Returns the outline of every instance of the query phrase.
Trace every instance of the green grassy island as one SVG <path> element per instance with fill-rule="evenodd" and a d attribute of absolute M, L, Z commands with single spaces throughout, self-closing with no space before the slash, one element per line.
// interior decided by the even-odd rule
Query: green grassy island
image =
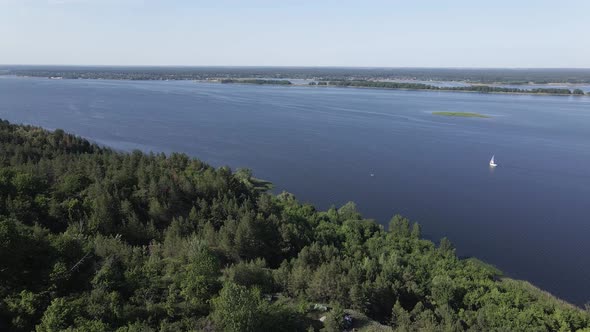
<path fill-rule="evenodd" d="M 0 330 L 17 331 L 320 331 L 340 331 L 353 328 L 363 331 L 590 331 L 590 313 L 560 300 L 523 281 L 504 278 L 498 270 L 476 259 L 459 259 L 451 242 L 444 238 L 437 244 L 422 238 L 420 225 L 400 216 L 393 216 L 387 229 L 358 213 L 353 203 L 323 211 L 298 201 L 291 193 L 269 194 L 269 183 L 253 178 L 249 171 L 213 167 L 183 154 L 120 153 L 58 130 L 51 132 L 36 127 L 15 125 L 0 120 L 0 308 Z M 354 317 L 351 327 L 342 319 L 346 312 Z"/>
<path fill-rule="evenodd" d="M 466 117 L 485 118 L 490 118 L 490 116 L 485 115 L 477 113 L 467 112 L 434 112 L 431 114 L 443 116 L 458 117 Z"/>

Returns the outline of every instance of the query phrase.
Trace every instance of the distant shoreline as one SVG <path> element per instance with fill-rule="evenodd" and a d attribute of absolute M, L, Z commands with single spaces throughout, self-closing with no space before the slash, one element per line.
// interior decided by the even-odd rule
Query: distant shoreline
<path fill-rule="evenodd" d="M 322 88 L 350 88 L 363 89 L 386 90 L 418 91 L 445 92 L 459 92 L 468 93 L 491 94 L 531 95 L 548 96 L 575 96 L 586 97 L 590 96 L 590 92 L 584 94 L 564 93 L 534 92 L 530 92 L 524 91 L 520 92 L 498 91 L 487 91 L 465 90 L 441 87 L 437 87 L 436 89 L 403 87 L 383 87 L 361 86 L 348 86 L 331 84 L 323 85 L 295 84 L 297 83 L 285 84 L 277 84 L 267 83 L 261 84 L 244 80 L 241 82 L 237 80 L 230 82 L 222 82 L 222 80 L 214 79 L 208 79 L 206 80 L 192 80 L 195 82 L 201 83 L 224 84 L 251 85 L 270 85 L 288 87 L 299 87 Z M 490 86 L 485 84 L 477 84 L 477 86 Z M 281 81 L 289 81 L 287 78 Z"/>
<path fill-rule="evenodd" d="M 15 74 L 11 73 L 6 74 L 0 73 L 0 78 L 5 77 L 34 78 L 42 78 L 54 80 L 101 80 L 124 81 L 143 81 L 147 82 L 154 81 L 190 81 L 198 83 L 225 84 L 248 85 L 258 85 L 290 87 L 331 88 L 350 88 L 363 89 L 386 90 L 417 91 L 446 92 L 476 93 L 481 94 L 495 94 L 553 96 L 563 96 L 590 97 L 590 91 L 583 94 L 567 93 L 534 92 L 524 91 L 481 91 L 444 87 L 440 87 L 423 83 L 423 81 L 416 80 L 416 83 L 410 83 L 411 79 L 406 82 L 386 81 L 366 81 L 377 83 L 395 83 L 412 85 L 414 84 L 434 87 L 432 88 L 392 87 L 356 86 L 349 86 L 333 84 L 321 85 L 300 84 L 291 82 L 292 78 L 276 79 L 277 82 L 283 82 L 287 81 L 291 84 L 280 83 L 274 84 L 271 80 L 267 80 L 255 78 L 246 78 L 234 79 L 218 78 L 196 79 L 181 78 L 159 79 L 142 79 L 120 78 L 80 77 L 44 76 Z M 469 83 L 466 81 L 435 81 L 438 82 L 452 82 L 468 84 L 465 88 L 472 86 L 497 88 L 494 85 L 482 83 Z M 573 87 L 587 85 L 582 83 L 548 83 L 542 84 L 536 83 L 535 85 L 543 86 L 561 84 Z M 260 80 L 265 81 L 263 84 L 256 82 Z"/>

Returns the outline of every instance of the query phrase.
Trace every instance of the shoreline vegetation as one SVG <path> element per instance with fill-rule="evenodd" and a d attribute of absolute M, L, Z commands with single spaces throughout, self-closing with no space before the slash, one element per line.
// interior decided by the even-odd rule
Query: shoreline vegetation
<path fill-rule="evenodd" d="M 197 80 L 200 82 L 230 84 L 243 84 L 296 86 L 339 87 L 365 88 L 395 90 L 426 90 L 448 92 L 464 92 L 481 93 L 504 94 L 546 95 L 559 96 L 590 96 L 590 92 L 586 94 L 582 89 L 548 88 L 522 89 L 483 85 L 474 85 L 455 87 L 441 87 L 433 85 L 421 83 L 397 82 L 350 80 L 338 81 L 326 81 L 310 82 L 306 84 L 294 84 L 288 80 L 245 79 L 215 79 Z"/>
<path fill-rule="evenodd" d="M 271 183 L 254 178 L 249 170 L 233 171 L 227 167 L 215 168 L 182 153 L 116 152 L 60 130 L 48 131 L 34 126 L 16 125 L 0 119 L 0 283 L 0 329 L 15 331 L 176 331 L 199 330 L 232 331 L 338 331 L 354 329 L 367 332 L 377 328 L 384 331 L 590 331 L 590 312 L 563 301 L 525 282 L 504 277 L 498 269 L 474 258 L 460 259 L 452 243 L 445 237 L 437 243 L 422 238 L 422 226 L 396 214 L 386 227 L 362 216 L 352 202 L 320 212 L 311 204 L 301 203 L 291 193 L 271 194 Z M 345 313 L 353 316 L 352 327 L 343 320 Z"/>
<path fill-rule="evenodd" d="M 447 91 L 464 92 L 567 96 L 590 96 L 590 92 L 585 93 L 582 89 L 576 87 L 576 84 L 590 84 L 590 69 L 455 69 L 433 68 L 336 68 L 244 67 L 111 67 L 32 66 L 0 66 L 0 75 L 10 75 L 32 77 L 45 77 L 53 79 L 101 79 L 124 80 L 189 80 L 205 82 L 218 82 L 224 84 L 248 84 L 263 85 L 349 87 L 387 89 Z M 435 81 L 455 82 L 466 86 L 439 86 L 427 83 Z M 566 84 L 574 86 L 565 88 L 543 87 L 549 84 Z M 540 85 L 534 88 L 517 88 L 524 84 Z M 289 80 L 313 80 L 312 82 L 294 83 Z M 497 85 L 515 85 L 518 87 L 506 87 Z"/>
<path fill-rule="evenodd" d="M 482 118 L 491 118 L 490 116 L 477 113 L 467 112 L 449 112 L 442 111 L 438 112 L 434 112 L 431 114 L 435 115 L 453 117 L 463 117 Z"/>
<path fill-rule="evenodd" d="M 492 93 L 522 94 L 541 95 L 556 95 L 560 96 L 579 95 L 581 96 L 586 95 L 582 90 L 578 89 L 573 90 L 557 88 L 546 88 L 524 89 L 484 85 L 474 85 L 455 87 L 441 87 L 428 84 L 420 83 L 392 82 L 372 81 L 330 81 L 325 84 L 320 85 L 343 87 L 357 87 L 366 88 L 389 89 L 416 90 L 450 91 L 465 92 Z M 323 82 L 318 82 L 318 85 Z"/>
<path fill-rule="evenodd" d="M 291 82 L 287 80 L 278 80 L 256 79 L 223 79 L 219 81 L 219 82 L 223 84 L 230 84 L 234 83 L 241 84 L 245 84 L 266 85 L 292 85 L 292 82 Z"/>
<path fill-rule="evenodd" d="M 232 84 L 271 85 L 283 86 L 314 87 L 366 88 L 371 89 L 396 90 L 425 90 L 445 92 L 465 92 L 478 93 L 501 94 L 543 95 L 558 96 L 590 96 L 590 92 L 586 93 L 582 89 L 547 88 L 523 89 L 484 85 L 483 84 L 455 87 L 441 87 L 433 85 L 421 83 L 398 82 L 346 80 L 340 81 L 326 81 L 310 82 L 306 84 L 294 84 L 287 79 L 235 79 L 231 78 L 225 79 L 209 78 L 201 80 L 193 80 L 197 82 L 209 83 Z M 23 75 L 20 77 L 46 77 L 50 79 L 94 79 L 80 77 L 74 78 L 59 76 L 27 76 Z M 115 80 L 131 80 L 140 81 L 143 79 L 136 79 L 116 78 Z M 187 79 L 176 79 L 179 80 L 189 80 Z"/>

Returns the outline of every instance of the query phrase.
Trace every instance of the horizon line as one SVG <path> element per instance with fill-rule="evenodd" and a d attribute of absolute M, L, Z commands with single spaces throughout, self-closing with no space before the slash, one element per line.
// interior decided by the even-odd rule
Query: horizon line
<path fill-rule="evenodd" d="M 130 65 L 120 64 L 0 64 L 0 67 L 23 66 L 36 67 L 34 66 L 43 67 L 120 67 L 143 68 L 310 68 L 359 69 L 451 69 L 474 70 L 493 70 L 498 69 L 521 70 L 590 70 L 590 67 L 476 67 L 442 66 L 438 67 L 434 66 L 354 66 L 322 65 L 181 65 L 159 64 L 161 65 L 147 64 Z"/>

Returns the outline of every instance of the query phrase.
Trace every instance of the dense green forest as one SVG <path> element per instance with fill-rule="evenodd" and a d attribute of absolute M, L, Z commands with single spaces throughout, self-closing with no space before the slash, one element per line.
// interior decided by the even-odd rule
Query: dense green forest
<path fill-rule="evenodd" d="M 387 229 L 359 215 L 353 203 L 321 212 L 308 204 L 301 204 L 290 193 L 269 194 L 269 184 L 253 177 L 249 171 L 214 168 L 182 154 L 119 153 L 57 130 L 52 133 L 35 127 L 15 125 L 0 121 L 0 330 L 21 331 L 314 331 L 338 331 L 349 327 L 343 319 L 345 312 L 353 316 L 353 327 L 367 331 L 590 331 L 590 313 L 559 300 L 525 282 L 505 278 L 494 268 L 475 259 L 458 259 L 451 243 L 444 238 L 437 244 L 421 238 L 421 226 L 394 215 Z"/>

